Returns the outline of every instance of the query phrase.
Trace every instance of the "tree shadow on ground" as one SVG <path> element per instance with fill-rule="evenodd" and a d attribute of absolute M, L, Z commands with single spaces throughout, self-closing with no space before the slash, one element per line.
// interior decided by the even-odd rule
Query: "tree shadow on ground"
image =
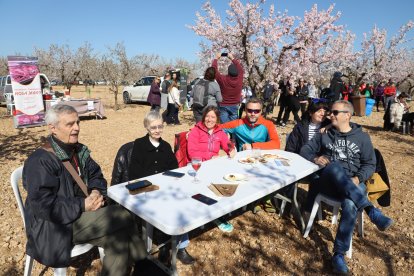
<path fill-rule="evenodd" d="M 7 136 L 0 134 L 0 160 L 16 160 L 24 158 L 30 154 L 36 149 L 41 146 L 43 142 L 42 137 L 35 136 L 32 132 L 25 131 L 24 129 L 16 129 L 17 133 L 15 135 Z M 43 134 L 43 129 L 38 131 Z"/>

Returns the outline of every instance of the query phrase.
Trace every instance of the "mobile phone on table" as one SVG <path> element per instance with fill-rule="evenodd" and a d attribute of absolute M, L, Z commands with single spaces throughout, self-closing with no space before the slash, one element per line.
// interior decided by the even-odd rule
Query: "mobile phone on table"
<path fill-rule="evenodd" d="M 228 55 L 228 53 L 224 52 L 222 53 L 221 54 L 222 57 L 227 57 Z"/>
<path fill-rule="evenodd" d="M 131 184 L 131 182 L 125 186 L 129 191 L 133 191 L 139 189 L 147 187 L 152 185 L 153 184 L 149 181 L 147 180 L 139 180 L 141 181 L 132 182 Z"/>
<path fill-rule="evenodd" d="M 197 195 L 193 195 L 192 198 L 201 202 L 208 205 L 212 205 L 218 202 L 216 201 L 218 200 L 215 200 L 211 198 L 201 194 L 195 194 Z"/>
<path fill-rule="evenodd" d="M 170 176 L 179 178 L 184 176 L 185 174 L 185 173 L 170 171 L 164 171 L 166 172 L 162 173 L 162 175 Z"/>

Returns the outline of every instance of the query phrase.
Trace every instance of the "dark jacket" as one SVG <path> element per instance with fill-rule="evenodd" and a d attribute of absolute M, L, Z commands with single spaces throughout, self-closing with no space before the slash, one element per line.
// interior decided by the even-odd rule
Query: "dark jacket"
<path fill-rule="evenodd" d="M 161 93 L 166 94 L 168 94 L 168 89 L 171 83 L 170 84 L 170 80 L 164 80 L 162 83 L 161 87 L 162 89 Z"/>
<path fill-rule="evenodd" d="M 310 124 L 309 120 L 305 119 L 296 124 L 289 136 L 289 137 L 286 143 L 285 150 L 286 151 L 293 152 L 299 154 L 300 151 L 303 145 L 304 145 L 309 141 L 308 136 L 309 138 L 309 124 Z M 322 122 L 321 127 L 325 127 L 326 125 L 330 124 L 330 120 L 324 120 L 326 121 Z"/>
<path fill-rule="evenodd" d="M 231 106 L 240 104 L 241 98 L 241 94 L 243 83 L 244 70 L 240 63 L 237 59 L 231 60 L 236 67 L 239 74 L 235 77 L 228 75 L 223 75 L 219 73 L 217 59 L 213 59 L 212 65 L 216 70 L 216 79 L 220 87 L 221 93 L 223 100 L 220 104 L 220 106 Z"/>
<path fill-rule="evenodd" d="M 338 161 L 342 166 L 349 177 L 358 176 L 360 183 L 364 182 L 374 173 L 376 164 L 376 159 L 372 143 L 368 134 L 363 132 L 361 126 L 351 123 L 351 131 L 343 134 L 333 127 L 323 134 L 317 134 L 313 139 L 303 146 L 299 154 L 306 159 L 313 162 L 315 157 L 323 155 L 329 158 L 331 162 L 334 161 Z"/>
<path fill-rule="evenodd" d="M 263 99 L 266 100 L 271 100 L 273 94 L 276 90 L 274 85 L 269 82 L 266 82 L 266 83 L 263 90 Z"/>
<path fill-rule="evenodd" d="M 385 88 L 386 87 L 382 85 L 378 85 L 375 90 L 375 96 L 378 97 L 383 97 Z"/>
<path fill-rule="evenodd" d="M 129 166 L 132 154 L 133 146 L 134 146 L 134 142 L 130 142 L 125 144 L 119 149 L 114 162 L 113 170 L 112 175 L 111 186 L 114 185 L 128 181 L 129 181 Z"/>
<path fill-rule="evenodd" d="M 149 140 L 149 135 L 147 134 L 146 136 L 139 138 L 135 140 L 132 152 L 131 161 L 129 168 L 129 179 L 132 180 L 148 176 L 170 170 L 178 168 L 178 164 L 171 147 L 170 144 L 161 139 L 160 140 L 160 145 L 155 148 Z"/>
<path fill-rule="evenodd" d="M 377 200 L 378 204 L 384 207 L 386 207 L 390 206 L 391 196 L 391 190 L 390 183 L 387 171 L 383 157 L 379 150 L 375 149 L 375 154 L 377 162 L 376 163 L 376 167 L 375 172 L 379 174 L 384 182 L 389 188 L 389 190 L 379 198 Z"/>
<path fill-rule="evenodd" d="M 40 148 L 30 155 L 24 164 L 23 175 L 23 185 L 27 192 L 27 196 L 25 204 L 25 214 L 27 241 L 26 253 L 44 265 L 52 267 L 67 267 L 70 262 L 70 254 L 73 246 L 72 241 L 72 223 L 79 218 L 84 210 L 84 197 L 74 197 L 74 185 L 77 185 L 70 174 L 64 167 L 62 162 L 55 154 Z M 99 166 L 89 155 L 89 150 L 86 155 L 78 159 L 85 160 L 82 170 L 82 174 L 89 189 L 97 189 L 106 194 L 107 184 Z"/>
<path fill-rule="evenodd" d="M 305 85 L 304 84 L 302 88 L 299 86 L 296 87 L 296 96 L 297 96 L 299 101 L 307 101 L 308 99 L 309 91 L 307 86 Z"/>
<path fill-rule="evenodd" d="M 151 105 L 160 105 L 161 101 L 161 96 L 160 89 L 159 85 L 154 82 L 151 85 L 150 91 L 148 95 L 147 100 Z"/>
<path fill-rule="evenodd" d="M 345 86 L 340 76 L 334 76 L 332 80 L 331 79 L 330 87 L 329 87 L 331 91 L 334 95 L 334 97 L 333 101 L 339 100 L 341 96 L 341 95 L 345 89 Z"/>

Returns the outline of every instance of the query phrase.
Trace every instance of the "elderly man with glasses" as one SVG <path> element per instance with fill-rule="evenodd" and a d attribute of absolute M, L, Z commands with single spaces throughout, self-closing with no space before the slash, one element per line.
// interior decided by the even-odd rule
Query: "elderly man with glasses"
<path fill-rule="evenodd" d="M 349 249 L 353 231 L 359 211 L 364 209 L 370 219 L 380 231 L 385 231 L 393 224 L 393 220 L 383 215 L 381 211 L 373 206 L 366 196 L 366 187 L 364 183 L 375 171 L 376 161 L 373 145 L 368 134 L 363 132 L 361 126 L 350 122 L 354 107 L 348 101 L 340 100 L 333 103 L 330 115 L 332 126 L 326 133 L 315 135 L 313 139 L 303 146 L 300 153 L 304 158 L 317 164 L 323 168 L 315 174 L 311 183 L 304 212 L 310 212 L 315 198 L 319 192 L 338 199 L 342 201 L 342 213 L 334 244 L 332 264 L 335 273 L 347 274 L 349 270 L 343 256 Z"/>
<path fill-rule="evenodd" d="M 246 116 L 242 119 L 237 119 L 220 125 L 226 133 L 230 134 L 235 138 L 238 151 L 256 149 L 280 149 L 280 142 L 275 125 L 271 121 L 266 119 L 261 116 L 262 110 L 262 102 L 256 98 L 250 98 L 246 105 L 246 110 L 245 108 Z M 253 213 L 259 212 L 262 208 L 268 212 L 274 213 L 275 209 L 269 197 L 264 202 L 257 205 L 253 208 Z"/>

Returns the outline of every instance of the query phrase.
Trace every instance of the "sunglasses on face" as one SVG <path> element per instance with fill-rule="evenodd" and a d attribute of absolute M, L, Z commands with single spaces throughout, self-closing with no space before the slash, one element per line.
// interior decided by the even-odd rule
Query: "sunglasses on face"
<path fill-rule="evenodd" d="M 149 127 L 150 131 L 156 131 L 158 129 L 159 130 L 163 130 L 164 126 L 165 125 L 160 125 L 156 126 L 151 126 Z"/>
<path fill-rule="evenodd" d="M 261 110 L 259 109 L 247 109 L 247 112 L 253 114 L 257 114 L 261 112 Z"/>
<path fill-rule="evenodd" d="M 331 110 L 330 113 L 331 114 L 335 116 L 336 116 L 340 113 L 349 113 L 349 111 L 343 110 Z"/>

